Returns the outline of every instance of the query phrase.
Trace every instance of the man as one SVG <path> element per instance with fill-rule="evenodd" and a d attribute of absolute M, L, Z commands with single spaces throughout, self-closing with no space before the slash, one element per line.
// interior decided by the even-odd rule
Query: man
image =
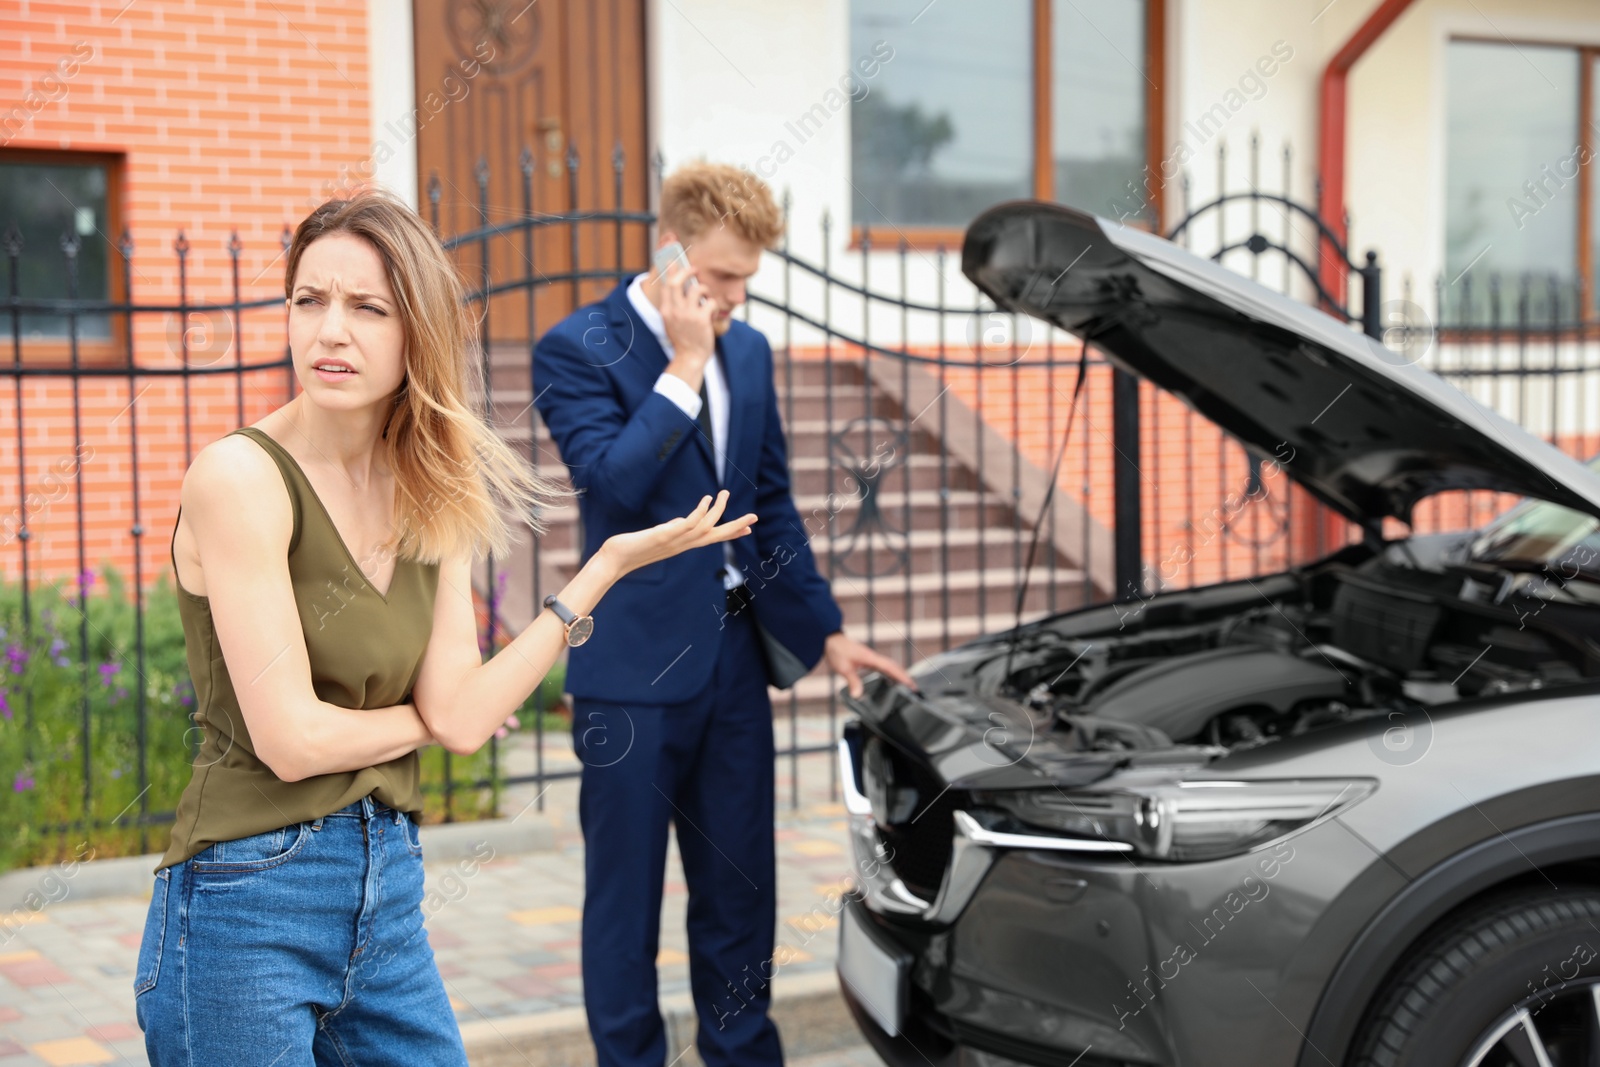
<path fill-rule="evenodd" d="M 654 563 L 621 579 L 594 614 L 593 638 L 570 650 L 566 687 L 574 698 L 573 746 L 583 763 L 578 812 L 586 846 L 586 891 L 582 927 L 582 966 L 587 1013 L 600 1067 L 662 1067 L 669 1057 L 657 999 L 656 958 L 669 821 L 675 827 L 688 891 L 689 962 L 701 1057 L 709 1067 L 758 1067 L 783 1063 L 779 1037 L 768 1015 L 775 935 L 774 742 L 768 683 L 786 686 L 822 659 L 858 693 L 869 668 L 912 686 L 902 668 L 843 633 L 841 612 L 819 572 L 791 496 L 769 344 L 762 334 L 732 317 L 762 256 L 780 238 L 784 221 L 769 189 L 747 170 L 699 162 L 671 174 L 662 185 L 658 249 L 680 241 L 688 263 L 637 275 L 596 304 L 581 308 L 540 339 L 533 360 L 536 404 L 579 490 L 585 558 L 612 534 L 642 529 L 684 514 L 706 495 L 729 490 L 725 515 L 758 514 L 751 535 Z"/>

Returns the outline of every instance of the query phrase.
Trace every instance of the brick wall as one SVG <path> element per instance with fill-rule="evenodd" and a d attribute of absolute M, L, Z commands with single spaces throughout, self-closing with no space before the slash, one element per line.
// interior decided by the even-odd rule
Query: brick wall
<path fill-rule="evenodd" d="M 366 5 L 364 0 L 134 0 L 14 3 L 0 7 L 0 153 L 66 150 L 113 154 L 121 160 L 117 208 L 135 246 L 127 272 L 132 298 L 142 304 L 177 304 L 180 266 L 172 245 L 181 227 L 187 240 L 187 301 L 228 303 L 234 296 L 230 238 L 238 233 L 239 288 L 244 300 L 282 297 L 281 232 L 359 171 L 370 154 Z M 131 574 L 136 540 L 129 435 L 137 419 L 140 544 L 145 579 L 170 572 L 169 551 L 179 483 L 194 452 L 227 431 L 254 421 L 288 399 L 286 372 L 206 376 L 205 369 L 277 358 L 283 353 L 282 310 L 141 316 L 130 334 L 137 367 L 182 371 L 185 331 L 189 339 L 188 376 L 79 378 L 80 431 L 73 435 L 73 380 L 67 376 L 27 377 L 17 392 L 16 377 L 0 380 L 0 575 L 14 582 L 21 573 L 20 521 L 29 524 L 29 581 L 77 574 L 77 494 L 85 498 L 85 564 L 95 571 L 108 562 Z M 28 496 L 20 493 L 16 430 L 21 419 Z M 0 345 L 0 363 L 13 362 L 9 336 Z"/>

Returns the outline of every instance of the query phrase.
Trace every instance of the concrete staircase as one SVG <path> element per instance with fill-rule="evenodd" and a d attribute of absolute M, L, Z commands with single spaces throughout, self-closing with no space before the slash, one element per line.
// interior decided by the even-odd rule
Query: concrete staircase
<path fill-rule="evenodd" d="M 970 408 L 949 392 L 944 397 L 946 434 L 935 434 L 940 422 L 929 406 L 940 395 L 937 381 L 917 367 L 908 378 L 890 359 L 833 359 L 831 371 L 818 360 L 796 360 L 790 368 L 780 352 L 776 372 L 780 409 L 787 429 L 794 498 L 821 570 L 830 577 L 848 632 L 903 662 L 912 662 L 1012 623 L 1033 520 L 1040 510 L 1049 474 L 1024 461 L 1020 483 L 1013 487 L 1014 454 L 1007 441 L 975 419 Z M 1110 580 L 1102 565 L 1085 572 L 1078 559 L 1110 560 L 1109 533 L 1085 518 L 1075 502 L 1057 496 L 1054 540 L 1047 525 L 1035 555 L 1023 618 L 1079 606 L 1096 588 L 1102 598 Z M 510 559 L 496 561 L 496 574 L 506 572 L 496 606 L 501 633 L 519 633 L 533 615 L 536 569 L 539 597 L 562 588 L 579 565 L 576 507 L 551 516 L 551 528 L 535 545 L 523 543 Z M 507 439 L 526 450 L 530 431 L 528 352 L 523 345 L 497 345 L 490 351 L 495 419 Z M 779 714 L 825 712 L 842 683 L 820 666 L 790 691 L 772 693 Z M 565 478 L 557 450 L 541 423 L 534 432 L 540 469 Z M 851 454 L 864 460 L 879 457 L 881 471 L 870 491 L 839 462 Z M 481 564 L 476 583 L 480 599 L 492 582 Z M 903 433 L 906 410 L 914 417 L 909 434 Z M 975 460 L 981 447 L 983 477 Z"/>

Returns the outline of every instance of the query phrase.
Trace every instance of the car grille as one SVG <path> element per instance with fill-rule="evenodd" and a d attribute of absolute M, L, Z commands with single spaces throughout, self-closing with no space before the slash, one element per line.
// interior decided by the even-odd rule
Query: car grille
<path fill-rule="evenodd" d="M 958 807 L 957 798 L 933 774 L 875 735 L 867 740 L 862 762 L 863 790 L 871 800 L 880 838 L 891 853 L 890 866 L 909 890 L 930 903 L 936 898 L 951 858 L 954 832 L 953 812 Z"/>

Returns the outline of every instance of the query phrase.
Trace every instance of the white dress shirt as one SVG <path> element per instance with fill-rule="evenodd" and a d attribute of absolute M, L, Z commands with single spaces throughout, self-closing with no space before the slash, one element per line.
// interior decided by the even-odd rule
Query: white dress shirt
<path fill-rule="evenodd" d="M 712 442 L 715 467 L 719 482 L 725 486 L 726 450 L 728 437 L 730 399 L 727 383 L 717 353 L 713 351 L 705 370 L 705 386 L 711 406 Z M 661 312 L 642 292 L 642 282 L 649 275 L 642 273 L 633 278 L 626 292 L 631 305 L 671 360 L 675 350 L 667 336 Z M 692 422 L 698 420 L 702 403 L 699 393 L 684 380 L 664 370 L 655 382 L 654 391 L 663 394 L 684 412 Z M 734 561 L 732 542 L 724 542 L 725 565 L 724 586 L 730 589 L 745 582 L 744 576 Z"/>

